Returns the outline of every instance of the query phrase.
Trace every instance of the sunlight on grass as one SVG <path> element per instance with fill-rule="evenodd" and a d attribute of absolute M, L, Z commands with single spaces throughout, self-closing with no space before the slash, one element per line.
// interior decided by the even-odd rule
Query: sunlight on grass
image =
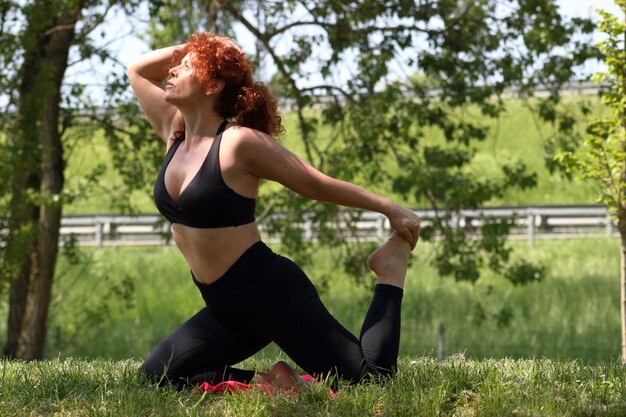
<path fill-rule="evenodd" d="M 468 416 L 539 415 L 544 416 L 587 415 L 620 416 L 626 413 L 626 388 L 624 369 L 617 363 L 589 366 L 574 362 L 555 362 L 547 360 L 494 360 L 472 361 L 459 355 L 438 363 L 430 358 L 401 360 L 396 378 L 382 385 L 365 383 L 354 386 L 340 385 L 338 397 L 328 395 L 325 386 L 314 384 L 303 386 L 299 395 L 281 393 L 270 396 L 257 389 L 233 395 L 204 394 L 197 390 L 176 391 L 168 388 L 151 388 L 137 373 L 138 362 L 129 360 L 117 362 L 113 361 L 72 359 L 25 363 L 0 361 L 0 416 L 43 415 L 83 416 L 88 415 L 159 416 L 185 415 L 198 416 L 382 416 Z M 253 364 L 259 367 L 269 366 L 265 360 Z"/>

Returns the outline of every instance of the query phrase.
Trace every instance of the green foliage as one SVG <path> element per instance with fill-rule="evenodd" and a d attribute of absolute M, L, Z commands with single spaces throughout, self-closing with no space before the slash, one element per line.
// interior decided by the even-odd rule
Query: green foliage
<path fill-rule="evenodd" d="M 208 29 L 229 34 L 237 21 L 255 35 L 258 66 L 264 51 L 277 67 L 279 84 L 294 100 L 305 158 L 325 172 L 342 179 L 394 190 L 412 202 L 430 205 L 443 215 L 430 230 L 425 230 L 424 238 L 443 237 L 436 262 L 442 274 L 452 274 L 459 280 L 477 281 L 485 262 L 480 260 L 486 253 L 496 259 L 485 265 L 518 277 L 542 268 L 509 264 L 509 253 L 504 236 L 505 228 L 485 229 L 460 227 L 452 222 L 462 208 L 473 208 L 502 197 L 509 189 L 533 187 L 537 177 L 519 160 L 498 161 L 499 176 L 485 175 L 479 168 L 477 149 L 491 133 L 491 123 L 471 117 L 470 109 L 477 108 L 484 117 L 496 119 L 505 112 L 502 95 L 506 88 L 517 88 L 530 97 L 540 85 L 550 91 L 549 98 L 539 100 L 538 117 L 572 130 L 574 118 L 561 117 L 559 89 L 574 77 L 575 68 L 598 54 L 586 41 L 594 26 L 586 19 L 563 20 L 552 0 L 511 2 L 509 7 L 500 9 L 498 1 L 464 2 L 319 2 L 303 4 L 295 2 L 225 2 L 188 0 L 183 2 L 149 1 L 152 26 L 147 36 L 155 47 L 182 41 L 188 33 Z M 332 259 L 338 268 L 351 269 L 362 256 L 343 239 L 352 232 L 338 220 L 341 215 L 357 220 L 359 216 L 322 204 L 305 202 L 286 190 L 266 189 L 260 201 L 261 222 L 266 229 L 284 240 L 286 252 L 304 263 L 312 251 L 303 240 L 304 233 L 299 224 L 305 215 L 321 244 L 336 248 L 341 241 L 349 247 L 336 253 L 355 257 Z M 125 104 L 127 85 L 123 75 L 113 79 L 107 92 L 110 107 L 118 110 L 116 119 L 102 120 L 115 165 L 123 180 L 118 207 L 132 212 L 126 196 L 136 190 L 148 190 L 162 156 L 162 149 L 134 104 Z M 392 61 L 400 61 L 423 78 L 397 78 L 390 71 Z M 324 77 L 320 84 L 302 85 L 311 67 Z M 333 77 L 343 67 L 349 67 L 354 76 L 338 84 Z M 291 41 L 286 49 L 277 47 L 287 36 Z M 315 52 L 324 48 L 331 51 L 326 56 Z M 80 50 L 87 53 L 93 49 L 88 45 Z M 320 112 L 307 111 L 313 104 Z M 324 92 L 328 98 L 321 101 L 319 93 Z M 478 241 L 468 236 L 470 232 L 479 237 Z M 434 95 L 431 87 L 439 87 Z"/>
<path fill-rule="evenodd" d="M 399 1 L 334 2 L 226 2 L 189 0 L 182 2 L 150 2 L 151 29 L 147 35 L 154 48 L 182 41 L 188 33 L 207 29 L 230 35 L 235 21 L 245 27 L 256 38 L 254 57 L 262 68 L 270 58 L 278 71 L 271 78 L 279 93 L 294 99 L 303 157 L 323 171 L 336 177 L 405 196 L 405 202 L 433 207 L 442 216 L 423 232 L 424 239 L 438 239 L 439 253 L 433 260 L 442 275 L 453 275 L 458 280 L 477 281 L 485 267 L 493 268 L 512 281 L 522 283 L 543 277 L 543 267 L 526 263 L 511 264 L 505 227 L 460 227 L 453 222 L 461 209 L 474 208 L 499 199 L 514 189 L 526 190 L 535 186 L 538 178 L 518 157 L 495 160 L 497 175 L 483 171 L 477 150 L 491 134 L 494 120 L 499 120 L 505 112 L 504 89 L 516 89 L 529 99 L 540 86 L 548 90 L 548 97 L 527 101 L 527 107 L 557 130 L 549 142 L 559 145 L 574 139 L 579 113 L 561 104 L 560 90 L 586 61 L 599 56 L 588 40 L 595 26 L 587 19 L 564 20 L 553 0 L 515 1 L 503 6 L 497 1 L 420 3 Z M 360 250 L 345 238 L 356 236 L 340 215 L 358 221 L 358 215 L 327 205 L 304 201 L 287 190 L 265 187 L 259 200 L 260 222 L 270 234 L 281 238 L 285 252 L 303 264 L 311 260 L 311 248 L 302 238 L 312 232 L 323 246 L 338 248 L 330 261 L 340 270 L 355 272 L 353 265 L 360 265 Z M 124 195 L 147 188 L 160 162 L 159 151 L 135 105 L 119 103 L 124 93 L 125 82 L 122 78 L 111 93 L 122 110 L 116 123 L 107 124 L 106 132 L 117 169 L 124 181 Z M 394 60 L 415 71 L 413 77 L 398 77 L 390 71 Z M 335 75 L 346 66 L 352 77 L 337 83 Z M 305 82 L 310 71 L 320 73 L 322 82 Z M 487 254 L 491 259 L 487 264 L 482 260 Z M 477 108 L 481 119 L 471 113 Z M 301 228 L 306 219 L 308 230 Z"/>
<path fill-rule="evenodd" d="M 5 179 L 0 187 L 0 202 L 4 203 L 6 194 L 10 193 L 11 179 L 18 172 L 31 171 L 39 166 L 42 153 L 49 151 L 37 136 L 41 130 L 44 92 L 56 90 L 61 81 L 51 79 L 51 58 L 43 53 L 51 41 L 50 35 L 59 31 L 71 29 L 62 19 L 72 19 L 66 15 L 77 6 L 83 17 L 72 36 L 72 46 L 77 47 L 67 59 L 76 63 L 96 57 L 115 66 L 117 62 L 111 52 L 104 47 L 95 47 L 92 32 L 109 17 L 108 13 L 114 10 L 133 13 L 142 1 L 135 0 L 127 1 L 107 0 L 77 5 L 73 0 L 64 1 L 32 1 L 20 3 L 5 1 L 0 6 L 0 64 L 4 70 L 0 82 L 4 106 L 0 120 L 0 132 L 12 132 L 0 141 L 1 152 L 0 171 Z M 112 114 L 103 114 L 84 84 L 71 80 L 75 82 L 62 85 L 58 94 L 59 116 L 58 133 L 64 141 L 63 157 L 71 154 L 77 136 L 84 140 L 86 133 L 94 129 L 93 120 L 106 121 Z M 80 189 L 64 190 L 63 195 L 55 201 L 61 205 L 72 202 L 96 183 L 104 168 L 96 165 L 81 183 Z M 27 189 L 38 203 L 46 203 L 48 197 L 38 196 L 39 189 Z M 0 210 L 7 210 L 7 204 L 0 204 Z M 105 80 L 115 84 L 115 74 L 111 74 L 112 80 Z"/>
<path fill-rule="evenodd" d="M 560 167 L 566 171 L 591 180 L 597 185 L 598 201 L 606 206 L 617 216 L 621 231 L 626 225 L 626 201 L 624 197 L 626 189 L 626 49 L 625 41 L 626 24 L 615 16 L 603 11 L 599 11 L 603 19 L 599 22 L 598 28 L 608 36 L 598 45 L 608 69 L 594 76 L 595 81 L 605 83 L 606 87 L 602 93 L 602 102 L 610 108 L 610 115 L 593 121 L 588 125 L 584 142 L 579 149 L 566 148 L 554 157 Z M 615 1 L 626 15 L 626 0 Z"/>
<path fill-rule="evenodd" d="M 559 124 L 562 129 L 573 129 L 572 118 L 565 119 L 558 110 L 561 86 L 573 79 L 576 68 L 598 53 L 587 41 L 594 26 L 586 19 L 564 20 L 553 1 L 513 2 L 503 9 L 497 1 L 484 0 L 477 2 L 444 2 L 430 3 L 369 1 L 365 2 L 319 2 L 302 8 L 301 15 L 288 14 L 296 3 L 270 3 L 265 8 L 263 25 L 246 18 L 238 8 L 223 4 L 223 8 L 252 32 L 270 54 L 278 69 L 275 80 L 283 79 L 282 88 L 290 85 L 300 122 L 300 132 L 307 160 L 327 173 L 345 180 L 388 187 L 420 204 L 426 203 L 443 215 L 424 234 L 425 238 L 442 237 L 440 255 L 435 261 L 442 275 L 454 275 L 457 279 L 475 281 L 479 279 L 485 247 L 466 235 L 472 230 L 460 228 L 451 222 L 461 209 L 474 208 L 500 197 L 513 188 L 527 189 L 536 185 L 536 174 L 529 172 L 519 159 L 500 163 L 501 176 L 482 175 L 477 167 L 476 156 L 477 144 L 486 140 L 491 127 L 468 116 L 470 107 L 478 108 L 484 118 L 497 118 L 505 111 L 502 95 L 506 88 L 516 88 L 531 97 L 539 86 L 549 89 L 549 97 L 539 100 L 538 118 Z M 505 239 L 496 239 L 488 248 L 512 277 L 533 270 L 541 275 L 542 267 L 527 265 L 505 265 L 508 251 Z M 422 76 L 397 79 L 390 69 L 392 61 L 399 61 Z M 325 81 L 302 88 L 297 81 L 305 78 L 311 67 L 318 68 Z M 271 199 L 285 204 L 272 206 L 281 213 L 299 205 L 291 195 Z M 342 66 L 349 66 L 352 76 L 341 85 L 331 77 Z M 321 210 L 314 210 L 312 220 L 317 227 L 322 227 L 329 215 Z M 315 128 L 320 125 L 331 126 L 332 141 L 326 141 Z M 277 41 L 288 35 L 293 41 L 286 52 L 279 50 Z M 321 117 L 308 115 L 303 109 L 312 104 L 321 108 Z M 328 48 L 333 52 L 323 57 L 314 52 L 318 48 Z M 302 247 L 296 245 L 285 249 L 296 257 Z M 432 140 L 427 134 L 442 135 L 443 141 Z M 332 238 L 328 244 L 334 247 L 338 238 Z M 322 101 L 319 96 L 322 91 L 328 96 Z M 281 233 L 290 233 L 281 225 Z M 338 261 L 338 266 L 352 264 Z M 298 28 L 312 29 L 304 33 Z M 481 235 L 480 227 L 473 233 Z"/>
<path fill-rule="evenodd" d="M 4 70 L 0 86 L 3 108 L 0 129 L 6 135 L 0 143 L 0 172 L 4 180 L 0 190 L 0 213 L 3 229 L 9 230 L 0 237 L 0 295 L 4 295 L 7 284 L 11 282 L 9 332 L 4 354 L 25 359 L 38 359 L 43 349 L 45 323 L 41 327 L 24 325 L 30 321 L 45 322 L 57 251 L 57 242 L 63 205 L 73 201 L 95 184 L 104 171 L 104 166 L 95 165 L 76 190 L 65 189 L 64 163 L 71 140 L 66 134 L 86 125 L 85 120 L 98 113 L 86 92 L 85 86 L 78 83 L 70 85 L 64 83 L 66 71 L 72 60 L 80 62 L 97 56 L 101 62 L 113 59 L 106 47 L 96 48 L 92 35 L 94 30 L 106 19 L 109 12 L 115 9 L 131 12 L 137 8 L 139 1 L 104 0 L 91 2 L 70 0 L 47 1 L 34 0 L 21 2 L 5 1 L 0 5 L 0 64 Z M 76 262 L 80 257 L 71 238 L 64 243 L 67 255 Z"/>
<path fill-rule="evenodd" d="M 150 44 L 156 48 L 172 44 L 183 43 L 189 34 L 197 32 L 208 31 L 221 34 L 232 34 L 232 17 L 221 9 L 218 2 L 211 0 L 187 0 L 181 1 L 163 0 L 147 1 L 151 18 L 150 23 L 149 36 Z M 228 1 L 235 7 L 239 8 L 243 2 L 240 0 Z"/>
<path fill-rule="evenodd" d="M 289 83 L 279 72 L 275 72 L 272 77 L 268 84 L 272 91 L 275 96 L 281 98 L 289 98 L 291 95 L 291 91 Z"/>

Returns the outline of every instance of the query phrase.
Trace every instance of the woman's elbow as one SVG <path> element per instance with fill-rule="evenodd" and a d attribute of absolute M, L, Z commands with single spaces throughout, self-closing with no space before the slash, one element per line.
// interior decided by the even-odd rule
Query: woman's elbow
<path fill-rule="evenodd" d="M 140 63 L 138 58 L 134 58 L 129 62 L 127 67 L 127 71 L 126 71 L 129 77 L 138 74 L 140 69 L 139 70 Z"/>

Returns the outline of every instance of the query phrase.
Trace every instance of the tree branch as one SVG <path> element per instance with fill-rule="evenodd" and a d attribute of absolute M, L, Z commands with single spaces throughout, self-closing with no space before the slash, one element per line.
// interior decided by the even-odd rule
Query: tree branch
<path fill-rule="evenodd" d="M 310 162 L 314 163 L 313 155 L 311 149 L 314 149 L 320 161 L 323 161 L 323 156 L 319 150 L 311 140 L 308 133 L 308 129 L 303 112 L 303 106 L 304 99 L 300 90 L 297 86 L 294 79 L 292 78 L 283 61 L 276 53 L 275 49 L 270 45 L 268 35 L 261 32 L 227 1 L 216 0 L 220 6 L 243 24 L 253 35 L 257 37 L 265 47 L 272 58 L 278 69 L 281 74 L 287 80 L 296 99 L 298 118 L 306 154 Z"/>
<path fill-rule="evenodd" d="M 107 6 L 103 13 L 98 16 L 90 25 L 85 24 L 78 35 L 76 39 L 78 41 L 84 41 L 89 34 L 104 22 L 105 18 L 113 7 L 115 2 L 110 2 Z"/>
<path fill-rule="evenodd" d="M 299 90 L 302 92 L 306 92 L 313 91 L 321 89 L 328 90 L 336 90 L 342 94 L 348 101 L 353 102 L 354 102 L 353 96 L 340 87 L 334 85 L 328 84 L 321 84 L 316 86 L 306 87 Z"/>
<path fill-rule="evenodd" d="M 67 24 L 57 25 L 51 28 L 44 32 L 43 36 L 46 37 L 51 35 L 54 33 L 61 31 L 69 30 L 73 30 L 75 26 L 75 23 L 71 23 Z"/>

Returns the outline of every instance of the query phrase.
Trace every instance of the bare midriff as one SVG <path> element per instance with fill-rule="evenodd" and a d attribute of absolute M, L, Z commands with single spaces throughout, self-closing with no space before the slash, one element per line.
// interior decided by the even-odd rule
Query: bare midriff
<path fill-rule="evenodd" d="M 172 232 L 175 242 L 182 253 L 196 278 L 200 282 L 207 284 L 215 282 L 227 271 L 246 250 L 261 239 L 256 222 L 234 227 L 213 228 L 207 229 L 191 227 L 176 223 L 172 225 Z"/>

